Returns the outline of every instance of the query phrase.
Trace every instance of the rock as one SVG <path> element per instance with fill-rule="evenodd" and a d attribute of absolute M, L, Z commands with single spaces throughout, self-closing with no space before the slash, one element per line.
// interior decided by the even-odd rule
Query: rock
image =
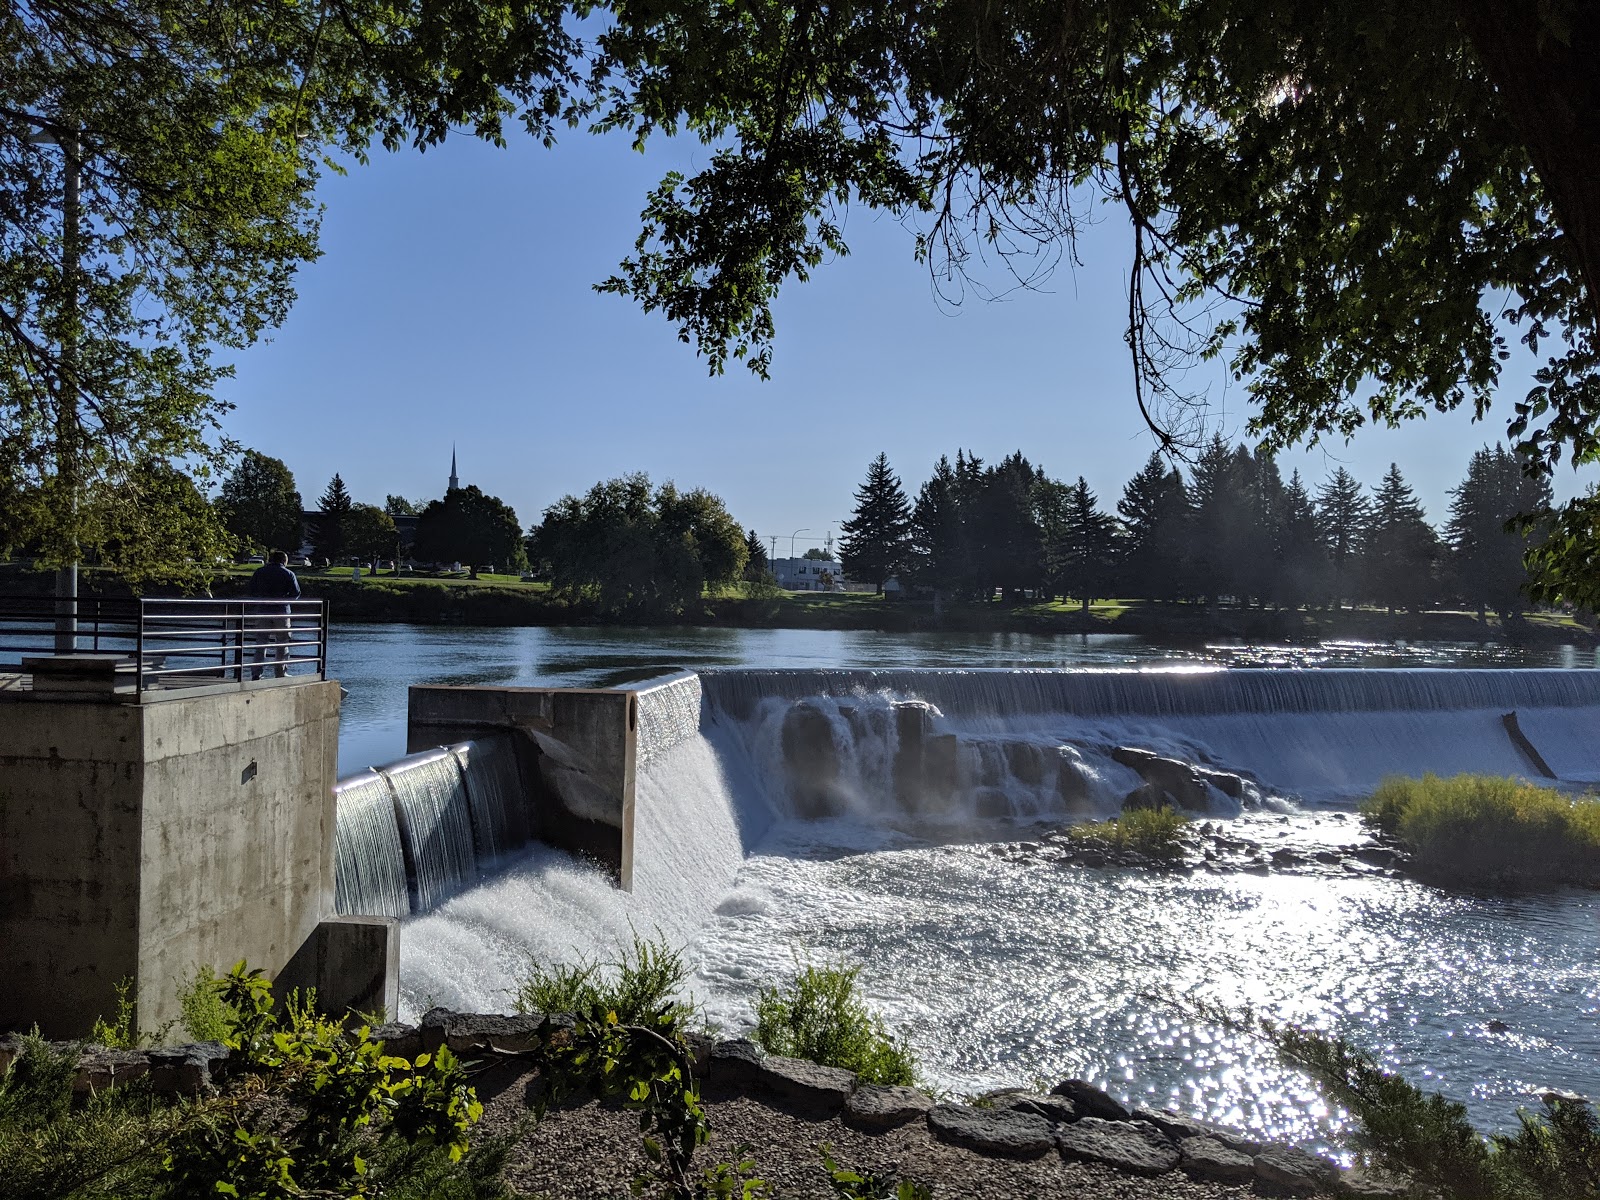
<path fill-rule="evenodd" d="M 1063 811 L 1071 815 L 1081 814 L 1088 808 L 1090 799 L 1089 774 L 1083 763 L 1081 754 L 1074 746 L 1062 745 L 1056 748 L 1057 764 L 1056 791 L 1061 803 Z"/>
<path fill-rule="evenodd" d="M 539 1031 L 546 1018 L 544 1014 L 526 1014 L 510 1015 L 458 1013 L 435 1007 L 424 1014 L 419 1030 L 422 1049 L 432 1054 L 443 1044 L 457 1055 L 466 1055 L 491 1049 L 511 1053 L 525 1052 L 540 1045 Z M 572 1018 L 558 1015 L 558 1023 L 570 1026 Z"/>
<path fill-rule="evenodd" d="M 1165 791 L 1154 784 L 1146 782 L 1123 796 L 1121 807 L 1123 812 L 1144 809 L 1160 809 L 1173 807 L 1172 801 Z"/>
<path fill-rule="evenodd" d="M 1075 1160 L 1101 1162 L 1123 1171 L 1144 1176 L 1154 1176 L 1166 1173 L 1177 1166 L 1181 1157 L 1178 1149 L 1157 1127 L 1141 1121 L 1112 1121 L 1086 1116 L 1078 1122 L 1056 1127 L 1056 1144 L 1064 1157 Z"/>
<path fill-rule="evenodd" d="M 1255 1173 L 1259 1180 L 1298 1196 L 1308 1196 L 1332 1190 L 1339 1177 L 1339 1168 L 1326 1159 L 1292 1146 L 1275 1145 L 1266 1147 L 1253 1158 Z"/>
<path fill-rule="evenodd" d="M 1357 1166 L 1341 1173 L 1337 1186 L 1338 1193 L 1359 1200 L 1404 1200 L 1417 1194 L 1415 1188 L 1405 1177 L 1374 1167 Z"/>
<path fill-rule="evenodd" d="M 1223 1182 L 1243 1182 L 1251 1180 L 1255 1174 L 1253 1157 L 1230 1148 L 1208 1136 L 1194 1136 L 1182 1139 L 1178 1144 L 1183 1169 L 1191 1178 Z"/>
<path fill-rule="evenodd" d="M 10 1065 L 21 1054 L 22 1040 L 22 1034 L 13 1032 L 0 1035 L 0 1075 L 3 1075 Z"/>
<path fill-rule="evenodd" d="M 774 1055 L 768 1055 L 761 1060 L 757 1086 L 786 1101 L 812 1112 L 834 1115 L 842 1109 L 856 1085 L 856 1075 L 851 1071 L 819 1064 L 806 1060 Z"/>
<path fill-rule="evenodd" d="M 1191 765 L 1180 760 L 1161 757 L 1151 751 L 1119 746 L 1110 753 L 1113 760 L 1132 768 L 1149 784 L 1153 785 L 1168 795 L 1178 806 L 1191 811 L 1207 811 L 1210 806 L 1206 784 L 1199 778 Z"/>
<path fill-rule="evenodd" d="M 422 1041 L 421 1032 L 417 1027 L 401 1023 L 387 1023 L 370 1028 L 370 1035 L 373 1040 L 383 1042 L 385 1054 L 412 1059 L 422 1052 Z"/>
<path fill-rule="evenodd" d="M 1243 801 L 1245 794 L 1245 781 L 1240 775 L 1212 768 L 1193 768 L 1196 777 L 1234 799 Z"/>
<path fill-rule="evenodd" d="M 1386 868 L 1394 866 L 1397 860 L 1397 855 L 1392 851 L 1382 846 L 1361 846 L 1353 852 L 1353 857 L 1359 861 L 1372 866 Z"/>
<path fill-rule="evenodd" d="M 1533 1094 L 1547 1107 L 1554 1108 L 1558 1103 L 1572 1105 L 1589 1106 L 1591 1102 L 1588 1098 L 1577 1093 L 1565 1090 L 1550 1088 L 1540 1088 L 1535 1090 Z"/>
<path fill-rule="evenodd" d="M 1264 1143 L 1231 1130 L 1168 1110 L 1157 1111 L 1141 1108 L 1132 1113 L 1133 1119 L 1146 1121 L 1159 1129 L 1170 1138 L 1179 1143 L 1188 1138 L 1202 1137 L 1211 1139 L 1232 1150 L 1247 1156 L 1253 1156 L 1264 1148 Z"/>
<path fill-rule="evenodd" d="M 1058 1084 L 1051 1090 L 1051 1095 L 1067 1097 L 1077 1109 L 1087 1116 L 1112 1121 L 1127 1121 L 1131 1115 L 1127 1107 L 1095 1085 L 1081 1079 L 1069 1079 Z"/>
<path fill-rule="evenodd" d="M 871 1131 L 880 1131 L 898 1127 L 924 1116 L 934 1107 L 935 1102 L 932 1097 L 913 1088 L 901 1086 L 858 1083 L 846 1102 L 843 1116 L 846 1124 L 856 1128 Z"/>
<path fill-rule="evenodd" d="M 139 1051 L 115 1050 L 94 1046 L 86 1048 L 80 1059 L 73 1083 L 73 1092 L 99 1091 L 146 1076 L 150 1069 L 150 1059 L 147 1053 Z"/>
<path fill-rule="evenodd" d="M 987 1110 L 958 1105 L 940 1104 L 930 1109 L 927 1115 L 928 1128 L 937 1138 L 987 1154 L 1011 1157 L 1031 1157 L 1049 1150 L 1054 1143 L 1054 1132 L 1050 1122 L 1038 1114 L 1013 1110 Z"/>
<path fill-rule="evenodd" d="M 685 1032 L 680 1035 L 690 1052 L 692 1072 L 696 1078 L 704 1078 L 707 1074 L 712 1053 L 717 1043 L 715 1039 L 706 1034 L 694 1032 Z"/>
<path fill-rule="evenodd" d="M 212 1085 L 214 1074 L 220 1074 L 225 1067 L 229 1056 L 228 1048 L 219 1042 L 202 1042 L 154 1049 L 147 1052 L 151 1085 L 158 1092 L 198 1095 Z"/>
<path fill-rule="evenodd" d="M 797 815 L 804 818 L 816 818 L 836 815 L 844 810 L 846 803 L 840 784 L 841 758 L 835 739 L 832 717 L 814 702 L 802 701 L 792 705 L 785 714 L 781 729 L 781 746 L 788 777 L 790 795 Z"/>
<path fill-rule="evenodd" d="M 757 1086 L 762 1076 L 762 1052 L 752 1041 L 742 1038 L 719 1042 L 712 1048 L 708 1062 L 708 1080 L 719 1087 L 743 1091 Z"/>
<path fill-rule="evenodd" d="M 1070 1099 L 1064 1096 L 1028 1094 L 1013 1097 L 1005 1106 L 1020 1111 L 1033 1112 L 1055 1123 L 1061 1124 L 1070 1123 L 1083 1117 L 1083 1111 Z"/>
<path fill-rule="evenodd" d="M 1003 790 L 997 787 L 984 786 L 977 789 L 974 794 L 975 813 L 978 817 L 986 819 L 996 819 L 1010 817 L 1014 811 L 1011 800 Z"/>
<path fill-rule="evenodd" d="M 1045 781 L 1046 761 L 1044 748 L 1033 742 L 1018 741 L 1003 743 L 1003 752 L 1009 772 L 1014 779 L 1027 786 L 1039 786 Z"/>

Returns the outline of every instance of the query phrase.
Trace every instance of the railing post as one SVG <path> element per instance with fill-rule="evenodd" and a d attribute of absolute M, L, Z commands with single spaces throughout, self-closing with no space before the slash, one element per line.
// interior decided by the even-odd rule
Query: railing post
<path fill-rule="evenodd" d="M 145 689 L 145 666 L 144 637 L 145 624 L 144 617 L 145 602 L 142 598 L 136 601 L 135 618 L 135 694 L 140 697 Z"/>

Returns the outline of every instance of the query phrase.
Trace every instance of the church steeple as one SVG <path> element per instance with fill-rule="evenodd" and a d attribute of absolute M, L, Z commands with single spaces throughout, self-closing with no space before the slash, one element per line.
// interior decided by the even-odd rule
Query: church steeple
<path fill-rule="evenodd" d="M 448 486 L 448 490 L 457 490 L 459 486 L 457 473 L 456 450 L 454 443 L 452 445 L 452 460 Z"/>

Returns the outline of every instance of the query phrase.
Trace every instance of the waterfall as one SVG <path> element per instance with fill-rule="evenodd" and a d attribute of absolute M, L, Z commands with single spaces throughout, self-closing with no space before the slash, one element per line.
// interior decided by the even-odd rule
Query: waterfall
<path fill-rule="evenodd" d="M 469 802 L 477 861 L 481 864 L 492 862 L 526 843 L 529 836 L 528 806 L 522 793 L 515 748 L 507 737 L 490 737 L 452 746 L 449 751 L 456 757 L 464 778 Z"/>
<path fill-rule="evenodd" d="M 411 887 L 413 910 L 426 910 L 475 881 L 478 876 L 470 808 L 460 762 L 452 752 L 442 749 L 410 756 L 380 769 L 393 791 Z"/>
<path fill-rule="evenodd" d="M 370 769 L 336 784 L 336 909 L 337 913 L 402 917 L 410 913 L 402 846 L 393 798 L 388 782 L 378 773 Z"/>

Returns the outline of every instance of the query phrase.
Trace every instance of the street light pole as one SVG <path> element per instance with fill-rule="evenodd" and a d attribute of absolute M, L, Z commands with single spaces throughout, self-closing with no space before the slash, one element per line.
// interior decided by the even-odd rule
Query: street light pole
<path fill-rule="evenodd" d="M 800 532 L 809 532 L 809 528 L 807 527 L 796 530 L 791 536 L 791 560 L 794 556 L 795 540 Z"/>
<path fill-rule="evenodd" d="M 63 291 L 60 372 L 57 390 L 56 421 L 56 475 L 64 490 L 73 530 L 71 537 L 71 562 L 55 571 L 55 647 L 57 654 L 71 654 L 77 649 L 78 575 L 76 522 L 79 495 L 76 455 L 78 407 L 77 359 L 78 353 L 80 242 L 80 145 L 75 131 L 55 133 L 43 127 L 27 140 L 35 144 L 56 144 L 64 151 L 64 176 L 62 210 L 62 285 Z"/>

